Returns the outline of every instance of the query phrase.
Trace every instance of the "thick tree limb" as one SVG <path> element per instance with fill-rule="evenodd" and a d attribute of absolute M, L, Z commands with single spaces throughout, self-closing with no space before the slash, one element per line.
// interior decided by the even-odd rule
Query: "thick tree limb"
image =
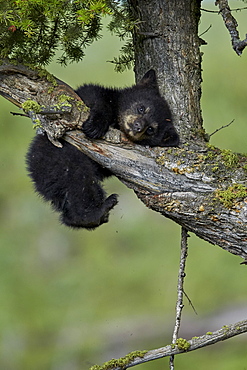
<path fill-rule="evenodd" d="M 193 151 L 190 147 L 176 148 L 145 148 L 131 143 L 114 134 L 110 141 L 102 140 L 91 141 L 84 137 L 81 131 L 67 131 L 80 127 L 89 114 L 78 107 L 76 103 L 79 99 L 71 88 L 60 81 L 50 94 L 51 85 L 45 77 L 39 77 L 38 73 L 19 66 L 1 65 L 0 70 L 0 94 L 19 106 L 28 99 L 32 99 L 44 107 L 56 105 L 61 92 L 77 100 L 71 100 L 71 111 L 62 115 L 47 115 L 37 114 L 44 128 L 49 134 L 51 138 L 55 140 L 66 132 L 66 139 L 104 167 L 108 168 L 123 182 L 135 191 L 137 195 L 146 206 L 173 220 L 201 238 L 247 260 L 247 199 L 245 190 L 241 190 L 241 197 L 234 199 L 238 194 L 235 187 L 231 185 L 238 184 L 246 188 L 246 157 L 239 155 L 229 154 L 229 159 L 225 153 L 215 148 L 208 149 L 205 145 L 201 145 L 201 151 Z M 226 194 L 224 199 L 224 189 Z"/>
<path fill-rule="evenodd" d="M 56 139 L 62 136 L 67 130 L 71 130 L 75 128 L 80 128 L 83 121 L 87 118 L 89 113 L 87 109 L 83 110 L 77 103 L 82 101 L 75 92 L 67 85 L 63 82 L 49 74 L 44 70 L 33 70 L 21 65 L 15 65 L 11 64 L 7 61 L 0 66 L 0 94 L 5 98 L 20 108 L 22 108 L 22 104 L 29 100 L 33 100 L 38 103 L 41 107 L 49 107 L 64 110 L 59 97 L 63 98 L 68 97 L 68 101 L 70 108 L 65 111 L 62 115 L 46 112 L 43 115 L 39 114 L 36 118 L 38 119 L 52 141 L 56 144 Z M 29 112 L 30 118 L 33 118 L 35 112 Z"/>
<path fill-rule="evenodd" d="M 67 140 L 74 143 L 84 152 L 103 166 L 109 168 L 121 181 L 134 190 L 139 198 L 150 208 L 175 221 L 200 237 L 229 251 L 246 259 L 247 255 L 247 198 L 239 199 L 232 208 L 225 207 L 217 197 L 217 189 L 228 188 L 233 182 L 246 184 L 246 172 L 241 168 L 228 170 L 219 154 L 213 161 L 207 162 L 207 153 L 200 153 L 184 149 L 175 149 L 145 148 L 131 144 L 112 144 L 99 140 L 92 142 L 85 138 L 81 132 L 66 133 Z M 239 157 L 239 161 L 246 163 L 246 158 Z"/>
<path fill-rule="evenodd" d="M 102 366 L 97 366 L 92 367 L 92 370 L 99 370 L 103 369 L 116 370 L 124 370 L 131 367 L 147 362 L 154 360 L 195 350 L 205 347 L 230 338 L 243 333 L 247 333 L 247 320 L 245 320 L 231 325 L 227 325 L 220 329 L 214 332 L 209 332 L 204 335 L 199 337 L 195 337 L 188 341 L 180 340 L 178 346 L 170 345 L 160 348 L 148 351 L 140 357 L 137 356 L 131 361 L 127 364 L 128 358 L 131 358 L 131 353 L 125 357 L 118 360 L 115 360 L 110 361 Z M 126 364 L 123 366 L 118 366 L 117 361 L 119 364 L 124 363 Z M 184 345 L 186 349 L 180 348 Z M 115 361 L 117 365 L 114 365 L 114 361 Z M 110 365 L 112 362 L 112 366 Z"/>

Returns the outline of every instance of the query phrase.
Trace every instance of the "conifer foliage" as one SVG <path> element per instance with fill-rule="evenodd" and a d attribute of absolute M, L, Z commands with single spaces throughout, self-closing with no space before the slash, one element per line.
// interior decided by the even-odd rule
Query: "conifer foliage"
<path fill-rule="evenodd" d="M 127 1 L 91 0 L 0 0 L 0 57 L 15 60 L 20 63 L 36 65 L 47 65 L 52 59 L 58 50 L 61 52 L 57 61 L 62 64 L 66 64 L 70 62 L 79 61 L 84 57 L 84 49 L 101 36 L 102 22 L 102 18 L 108 14 L 111 18 L 108 29 L 113 32 L 124 38 L 128 35 L 132 26 L 128 16 L 128 10 Z"/>

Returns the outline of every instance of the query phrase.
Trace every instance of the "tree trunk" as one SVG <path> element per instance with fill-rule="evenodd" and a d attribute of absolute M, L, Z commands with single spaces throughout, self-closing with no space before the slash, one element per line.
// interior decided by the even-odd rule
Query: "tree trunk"
<path fill-rule="evenodd" d="M 168 102 L 172 110 L 175 125 L 180 135 L 181 143 L 185 143 L 196 147 L 205 145 L 204 134 L 202 127 L 202 121 L 200 105 L 201 89 L 201 67 L 200 40 L 198 36 L 198 27 L 200 16 L 200 0 L 158 0 L 154 1 L 142 0 L 129 0 L 130 5 L 133 13 L 133 17 L 138 20 L 138 25 L 133 34 L 135 50 L 135 71 L 138 81 L 149 68 L 154 68 L 157 73 L 159 83 L 160 91 Z"/>

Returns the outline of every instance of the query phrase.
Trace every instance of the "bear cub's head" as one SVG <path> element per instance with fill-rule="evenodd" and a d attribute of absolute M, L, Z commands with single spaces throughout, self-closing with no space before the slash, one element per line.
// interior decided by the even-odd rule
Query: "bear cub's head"
<path fill-rule="evenodd" d="M 120 127 L 129 138 L 129 139 L 142 145 L 155 146 L 178 146 L 179 142 L 179 137 L 173 125 L 171 112 L 167 103 L 160 95 L 157 82 L 155 71 L 151 69 L 144 76 L 141 81 L 132 87 L 125 89 L 120 93 L 118 110 L 119 116 L 118 118 Z"/>

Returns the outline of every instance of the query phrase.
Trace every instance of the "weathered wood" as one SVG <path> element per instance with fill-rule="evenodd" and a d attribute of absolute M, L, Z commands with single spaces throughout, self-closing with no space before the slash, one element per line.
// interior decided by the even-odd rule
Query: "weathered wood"
<path fill-rule="evenodd" d="M 233 49 L 237 54 L 237 55 L 241 55 L 243 51 L 247 45 L 247 34 L 245 39 L 244 40 L 240 40 L 238 29 L 238 24 L 236 20 L 233 16 L 231 12 L 231 10 L 227 0 L 217 0 L 214 4 L 219 6 L 219 13 L 222 17 L 226 27 L 230 35 Z"/>
<path fill-rule="evenodd" d="M 227 164 L 223 162 L 220 154 L 208 163 L 207 154 L 178 148 L 158 148 L 152 149 L 130 144 L 114 144 L 101 140 L 89 141 L 80 131 L 67 133 L 66 137 L 68 141 L 76 145 L 79 149 L 105 167 L 110 169 L 121 181 L 134 190 L 137 195 L 147 207 L 156 211 L 173 220 L 201 238 L 219 246 L 235 254 L 247 259 L 247 197 L 238 200 L 229 208 L 219 201 L 217 194 L 218 189 L 226 189 L 233 183 L 246 184 L 246 171 L 241 168 L 242 164 L 246 162 L 246 158 L 239 156 L 240 166 L 230 170 L 227 168 Z"/>
<path fill-rule="evenodd" d="M 176 345 L 169 345 L 156 349 L 144 352 L 140 352 L 138 356 L 138 351 L 131 353 L 124 357 L 117 360 L 110 360 L 109 362 L 105 363 L 106 367 L 112 370 L 122 370 L 123 368 L 120 364 L 124 364 L 124 369 L 128 369 L 137 365 L 158 359 L 179 354 L 187 353 L 187 352 L 196 350 L 228 339 L 233 337 L 247 332 L 247 320 L 246 320 L 233 324 L 227 325 L 222 328 L 218 330 L 213 332 L 209 332 L 204 335 L 199 337 L 195 337 L 187 341 L 181 338 L 178 341 Z M 96 365 L 95 370 L 101 367 Z"/>
<path fill-rule="evenodd" d="M 66 131 L 81 127 L 81 123 L 87 118 L 89 113 L 88 110 L 84 110 L 77 105 L 81 100 L 72 88 L 71 88 L 65 83 L 54 77 L 44 70 L 39 69 L 33 70 L 21 65 L 16 65 L 10 64 L 7 60 L 0 65 L 0 94 L 5 98 L 20 108 L 22 108 L 22 104 L 28 100 L 33 100 L 38 103 L 41 107 L 57 107 L 57 109 L 62 108 L 62 102 L 58 97 L 68 97 L 67 101 L 70 108 L 67 113 L 59 114 L 55 114 L 37 115 L 36 119 L 40 122 L 43 127 L 52 141 L 56 144 L 56 139 L 62 136 Z M 35 112 L 29 112 L 33 119 Z"/>

